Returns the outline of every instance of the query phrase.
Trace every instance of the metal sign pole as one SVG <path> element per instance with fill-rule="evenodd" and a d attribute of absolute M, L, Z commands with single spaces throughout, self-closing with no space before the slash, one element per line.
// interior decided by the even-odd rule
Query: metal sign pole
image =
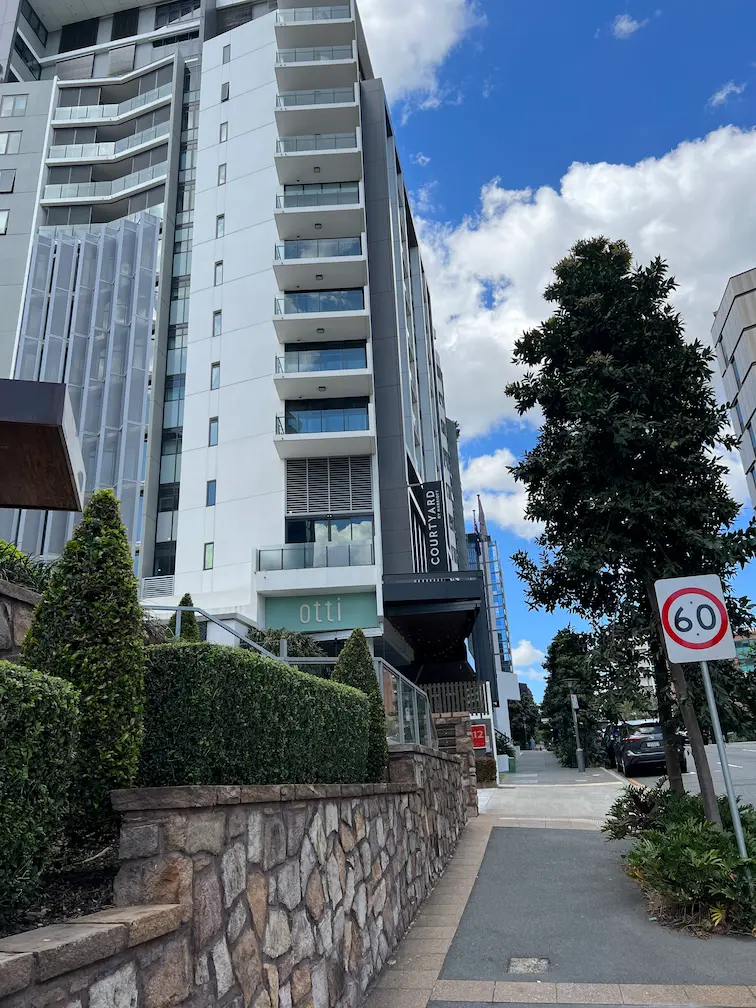
<path fill-rule="evenodd" d="M 575 701 L 571 695 L 570 701 L 576 742 L 576 752 L 577 768 L 578 772 L 586 772 L 585 754 L 581 746 L 577 713 L 577 709 L 575 705 Z"/>
<path fill-rule="evenodd" d="M 705 691 L 711 717 L 713 731 L 715 738 L 725 784 L 739 854 L 744 859 L 748 857 L 740 814 L 729 768 L 725 742 L 723 736 L 709 671 L 707 661 L 700 662 Z"/>

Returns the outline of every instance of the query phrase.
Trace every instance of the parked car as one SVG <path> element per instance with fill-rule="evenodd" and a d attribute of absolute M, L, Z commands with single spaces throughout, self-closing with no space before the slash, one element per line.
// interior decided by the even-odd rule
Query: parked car
<path fill-rule="evenodd" d="M 645 768 L 663 772 L 666 764 L 662 731 L 659 721 L 647 720 L 630 720 L 617 726 L 608 726 L 604 734 L 604 749 L 608 764 L 626 776 Z M 680 735 L 679 740 L 680 765 L 682 774 L 688 772 L 687 758 L 684 738 Z"/>

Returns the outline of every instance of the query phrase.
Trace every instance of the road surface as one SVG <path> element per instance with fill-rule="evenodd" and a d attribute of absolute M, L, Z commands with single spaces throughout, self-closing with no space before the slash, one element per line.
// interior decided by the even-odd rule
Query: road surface
<path fill-rule="evenodd" d="M 756 805 L 756 742 L 729 743 L 727 749 L 730 771 L 736 791 L 746 802 Z M 725 794 L 724 782 L 716 745 L 706 746 L 707 754 L 717 794 Z M 689 752 L 688 763 L 690 772 L 682 777 L 687 791 L 699 792 L 698 781 L 695 772 L 695 764 Z M 654 783 L 655 777 L 643 771 L 640 775 L 633 774 L 631 779 L 648 786 Z"/>

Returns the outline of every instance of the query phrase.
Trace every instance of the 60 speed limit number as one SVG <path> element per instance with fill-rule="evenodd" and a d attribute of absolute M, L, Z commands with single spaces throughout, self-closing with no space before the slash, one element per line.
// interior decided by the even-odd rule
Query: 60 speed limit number
<path fill-rule="evenodd" d="M 720 580 L 716 575 L 705 575 L 692 578 L 677 578 L 657 581 L 655 586 L 668 653 L 671 661 L 681 663 L 695 661 L 735 657 L 735 649 Z"/>

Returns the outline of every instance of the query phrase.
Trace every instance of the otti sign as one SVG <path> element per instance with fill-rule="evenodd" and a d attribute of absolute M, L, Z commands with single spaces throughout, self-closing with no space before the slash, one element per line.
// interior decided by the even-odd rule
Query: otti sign
<path fill-rule="evenodd" d="M 304 595 L 266 598 L 265 609 L 265 627 L 275 627 L 308 632 L 321 632 L 373 627 L 378 625 L 376 597 L 374 592 Z"/>
<path fill-rule="evenodd" d="M 448 556 L 445 513 L 441 481 L 423 483 L 421 487 L 421 504 L 426 523 L 425 533 L 429 567 L 429 571 L 448 571 Z"/>

